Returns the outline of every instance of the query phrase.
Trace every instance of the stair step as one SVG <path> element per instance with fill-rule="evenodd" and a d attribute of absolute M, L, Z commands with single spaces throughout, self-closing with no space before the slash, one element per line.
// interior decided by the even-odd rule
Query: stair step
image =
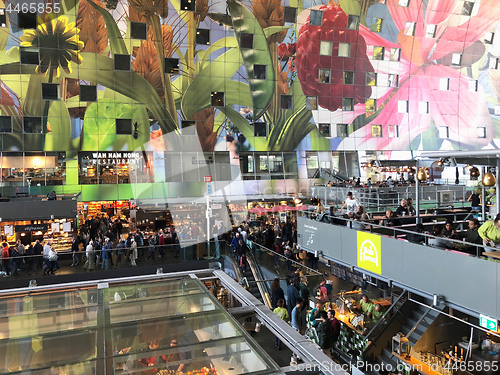
<path fill-rule="evenodd" d="M 393 369 L 396 369 L 397 365 L 396 361 L 393 359 L 384 355 L 382 355 L 377 357 L 377 361 L 382 364 L 384 364 L 384 368 L 385 370 L 388 366 L 388 365 L 392 366 Z"/>
<path fill-rule="evenodd" d="M 382 349 L 381 355 L 385 355 L 386 357 L 391 358 L 393 354 L 392 353 L 391 349 L 383 348 Z"/>
<path fill-rule="evenodd" d="M 407 318 L 407 320 L 406 324 L 408 324 L 412 326 L 412 327 L 416 325 L 419 320 L 419 319 L 412 317 L 411 318 Z M 428 322 L 425 319 L 420 322 L 419 327 L 424 327 L 426 330 L 430 326 Z"/>

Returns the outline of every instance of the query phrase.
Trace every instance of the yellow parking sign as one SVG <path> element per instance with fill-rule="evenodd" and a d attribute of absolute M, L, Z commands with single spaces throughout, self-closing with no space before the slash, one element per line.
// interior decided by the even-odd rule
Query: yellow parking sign
<path fill-rule="evenodd" d="M 381 274 L 381 240 L 380 236 L 364 232 L 358 231 L 357 234 L 357 263 L 358 267 L 362 268 L 374 273 Z"/>

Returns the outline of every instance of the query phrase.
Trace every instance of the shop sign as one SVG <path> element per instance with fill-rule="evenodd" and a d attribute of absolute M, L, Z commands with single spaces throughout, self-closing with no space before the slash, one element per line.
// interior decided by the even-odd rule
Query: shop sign
<path fill-rule="evenodd" d="M 141 153 L 137 152 L 93 152 L 92 155 L 91 164 L 98 165 L 109 165 L 132 164 L 138 164 L 142 158 Z"/>
<path fill-rule="evenodd" d="M 213 204 L 212 203 L 211 208 L 215 210 L 217 209 L 221 209 L 222 207 L 222 205 L 220 204 Z"/>
<path fill-rule="evenodd" d="M 19 225 L 15 226 L 15 232 L 28 232 L 43 231 L 47 231 L 48 229 L 48 224 L 33 224 L 31 225 Z"/>
<path fill-rule="evenodd" d="M 204 176 L 204 182 L 212 182 L 212 176 Z"/>
<path fill-rule="evenodd" d="M 495 319 L 484 315 L 480 314 L 480 326 L 489 330 L 491 330 L 496 332 L 498 329 L 498 320 Z"/>
<path fill-rule="evenodd" d="M 359 231 L 357 233 L 357 266 L 366 270 L 374 273 L 381 274 L 381 237 L 377 235 L 372 234 Z"/>

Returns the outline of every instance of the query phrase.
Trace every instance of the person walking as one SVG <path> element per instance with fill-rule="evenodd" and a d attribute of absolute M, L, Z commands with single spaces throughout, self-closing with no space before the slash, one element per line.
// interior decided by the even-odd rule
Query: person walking
<path fill-rule="evenodd" d="M 116 247 L 117 255 L 117 261 L 115 267 L 115 269 L 119 267 L 119 268 L 123 268 L 125 263 L 125 259 L 124 258 L 126 249 L 125 248 L 125 244 L 123 240 L 120 240 L 120 241 Z"/>
<path fill-rule="evenodd" d="M 148 239 L 149 250 L 149 254 L 150 253 L 146 259 L 152 258 L 153 262 L 155 260 L 155 256 L 154 258 L 156 248 L 155 245 L 155 239 L 154 235 L 150 235 Z"/>
<path fill-rule="evenodd" d="M 77 266 L 80 262 L 80 254 L 78 254 L 79 250 L 79 245 L 80 241 L 79 241 L 77 236 L 74 236 L 73 239 L 72 246 L 71 244 L 72 254 L 72 262 L 71 267 Z"/>
<path fill-rule="evenodd" d="M 49 269 L 46 271 L 46 275 L 53 274 L 51 275 L 55 275 L 55 270 L 56 264 L 58 257 L 57 253 L 54 247 L 55 246 L 51 246 L 49 252 L 48 259 L 50 263 L 50 269 Z"/>
<path fill-rule="evenodd" d="M 277 303 L 277 308 L 274 309 L 273 312 L 280 317 L 283 321 L 287 322 L 289 319 L 289 315 L 287 309 L 283 306 L 285 306 L 285 302 L 284 299 L 280 299 Z M 282 344 L 281 340 L 277 337 L 276 336 L 276 340 L 275 347 L 277 347 L 279 351 L 280 349 L 281 351 L 281 344 Z"/>
<path fill-rule="evenodd" d="M 43 265 L 43 256 L 42 258 L 43 250 L 43 246 L 41 245 L 39 240 L 36 240 L 35 244 L 33 248 L 34 252 L 36 268 L 41 269 Z"/>
<path fill-rule="evenodd" d="M 101 269 L 109 270 L 110 266 L 110 260 L 112 247 L 112 243 L 107 236 L 105 238 L 102 250 L 102 262 Z"/>
<path fill-rule="evenodd" d="M 284 293 L 284 292 L 280 285 L 280 280 L 279 278 L 275 278 L 272 283 L 271 286 L 272 297 L 271 300 L 271 305 L 273 310 L 277 308 L 278 307 L 277 302 L 281 299 L 285 300 Z M 286 302 L 285 305 L 286 307 Z"/>
<path fill-rule="evenodd" d="M 9 276 L 11 275 L 9 247 L 7 243 L 5 241 L 2 245 L 2 262 L 5 273 L 6 273 L 5 276 Z"/>
<path fill-rule="evenodd" d="M 30 272 L 33 276 L 35 274 L 34 259 L 34 248 L 32 243 L 31 242 L 26 250 L 26 255 L 25 259 L 27 268 L 26 272 L 26 276 L 30 275 Z"/>
<path fill-rule="evenodd" d="M 91 271 L 89 270 L 94 270 L 95 266 L 94 261 L 94 253 L 93 240 L 90 240 L 89 243 L 86 248 L 86 261 L 83 267 L 85 269 Z"/>
<path fill-rule="evenodd" d="M 138 257 L 138 253 L 137 244 L 134 238 L 132 238 L 131 241 L 131 247 L 130 254 L 129 258 L 131 263 L 131 266 L 135 267 L 137 266 L 136 261 Z"/>
<path fill-rule="evenodd" d="M 291 278 L 293 279 L 290 279 L 290 285 L 288 285 L 287 290 L 287 303 L 289 315 L 291 315 L 292 310 L 296 304 L 297 298 L 301 298 L 298 290 L 295 286 L 295 279 Z"/>

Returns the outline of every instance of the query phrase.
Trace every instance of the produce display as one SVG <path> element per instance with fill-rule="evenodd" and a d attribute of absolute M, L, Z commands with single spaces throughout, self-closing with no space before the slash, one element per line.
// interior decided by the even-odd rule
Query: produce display
<path fill-rule="evenodd" d="M 185 373 L 181 371 L 171 370 L 160 370 L 155 374 L 158 375 L 218 375 L 218 374 L 217 370 L 213 367 L 209 368 L 208 367 L 204 367 L 202 368 L 197 370 L 189 371 Z"/>

